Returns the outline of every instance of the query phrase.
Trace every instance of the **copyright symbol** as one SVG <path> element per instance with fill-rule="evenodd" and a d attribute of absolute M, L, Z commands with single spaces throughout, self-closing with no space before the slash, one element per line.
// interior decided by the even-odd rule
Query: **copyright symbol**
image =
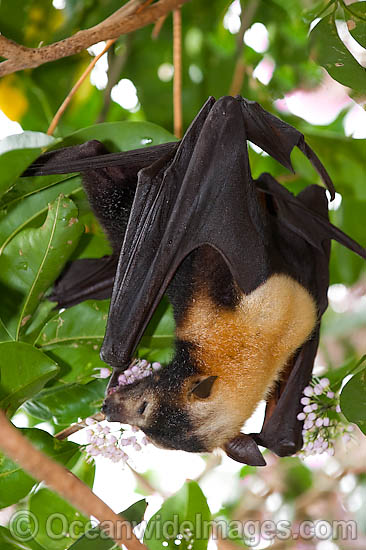
<path fill-rule="evenodd" d="M 16 540 L 27 542 L 34 538 L 38 532 L 38 521 L 35 515 L 31 512 L 27 510 L 20 510 L 13 515 L 10 522 L 9 528 L 12 535 Z"/>

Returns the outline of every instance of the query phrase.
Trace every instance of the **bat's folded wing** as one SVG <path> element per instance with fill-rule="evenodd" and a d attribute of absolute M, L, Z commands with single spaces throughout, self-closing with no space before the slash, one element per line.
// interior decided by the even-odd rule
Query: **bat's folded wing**
<path fill-rule="evenodd" d="M 52 294 L 47 298 L 58 303 L 58 307 L 65 308 L 75 305 L 85 300 L 94 299 L 106 299 L 110 297 L 114 281 L 118 258 L 117 256 L 113 255 L 95 259 L 89 258 L 76 260 L 68 264 L 63 272 L 61 277 L 57 280 L 53 288 Z"/>
<path fill-rule="evenodd" d="M 115 367 L 122 367 L 127 364 L 146 326 L 175 272 L 184 258 L 194 249 L 204 244 L 209 244 L 221 253 L 242 291 L 248 294 L 267 278 L 269 273 L 268 242 L 265 219 L 260 209 L 254 184 L 251 178 L 246 147 L 246 129 L 240 103 L 232 97 L 225 97 L 216 102 L 212 98 L 208 100 L 189 128 L 174 155 L 168 155 L 139 173 L 138 184 L 117 271 L 102 354 L 103 360 Z"/>
<path fill-rule="evenodd" d="M 302 407 L 300 401 L 303 390 L 310 380 L 319 340 L 320 319 L 327 306 L 327 294 L 329 282 L 329 264 L 330 240 L 334 239 L 362 257 L 366 259 L 366 250 L 351 238 L 329 222 L 327 204 L 324 189 L 316 185 L 310 186 L 295 197 L 268 174 L 263 174 L 256 182 L 258 189 L 274 198 L 277 222 L 282 226 L 282 231 L 301 237 L 309 246 L 309 261 L 314 269 L 305 269 L 297 275 L 315 298 L 318 308 L 319 320 L 311 338 L 301 347 L 292 359 L 282 380 L 267 403 L 266 416 L 260 434 L 251 434 L 257 443 L 270 449 L 280 456 L 286 456 L 294 453 L 302 447 L 302 423 L 296 418 Z"/>

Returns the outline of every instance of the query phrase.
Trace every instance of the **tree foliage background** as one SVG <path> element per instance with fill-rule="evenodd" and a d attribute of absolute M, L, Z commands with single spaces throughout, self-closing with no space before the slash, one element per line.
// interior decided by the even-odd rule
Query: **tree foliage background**
<path fill-rule="evenodd" d="M 12 74 L 0 79 L 0 109 L 12 120 L 19 121 L 25 133 L 5 138 L 0 144 L 0 405 L 11 416 L 22 410 L 28 425 L 23 432 L 36 446 L 68 467 L 92 487 L 95 467 L 85 461 L 80 444 L 57 440 L 36 426 L 43 421 L 54 434 L 79 419 L 98 413 L 106 383 L 94 375 L 104 365 L 99 358 L 109 301 L 87 302 L 58 313 L 47 299 L 51 287 L 69 259 L 101 256 L 109 252 L 109 245 L 88 206 L 78 174 L 19 179 L 21 172 L 48 146 L 65 146 L 99 138 L 113 152 L 172 140 L 172 22 L 168 16 L 155 40 L 151 39 L 152 25 L 118 39 L 100 66 L 97 87 L 87 78 L 59 123 L 53 139 L 45 135 L 54 114 L 92 58 L 87 51 L 33 69 Z M 298 128 L 324 163 L 343 199 L 330 214 L 333 222 L 365 246 L 366 176 L 366 140 L 346 137 L 343 123 L 350 108 L 365 101 L 366 81 L 366 2 L 287 0 L 195 0 L 183 6 L 183 112 L 185 129 L 209 95 L 219 97 L 232 91 L 234 75 L 239 76 L 239 92 Z M 333 546 L 319 546 L 319 540 L 259 541 L 256 547 L 338 549 L 364 547 L 366 528 L 364 508 L 366 501 L 366 443 L 361 431 L 366 432 L 366 382 L 361 371 L 342 401 L 348 417 L 360 426 L 349 447 L 340 444 L 335 458 L 317 458 L 304 463 L 297 458 L 277 459 L 267 453 L 268 467 L 262 470 L 246 467 L 230 470 L 232 491 L 214 511 L 214 516 L 224 520 L 291 519 L 294 531 L 303 519 L 356 519 L 358 527 L 358 540 L 333 540 Z M 366 350 L 365 274 L 362 260 L 333 243 L 331 264 L 332 304 L 324 318 L 319 362 L 327 374 L 337 368 L 344 378 Z M 103 20 L 122 5 L 118 0 L 46 2 L 31 0 L 0 1 L 0 33 L 29 47 L 52 43 Z M 0 462 L 0 507 L 16 506 L 33 512 L 44 527 L 49 509 L 64 513 L 71 520 L 79 513 L 2 456 Z M 352 100 L 329 125 L 312 125 L 288 112 L 278 112 L 276 101 L 295 90 L 309 91 L 324 86 L 325 77 L 346 86 Z M 177 510 L 183 519 L 193 517 L 196 510 L 209 516 L 205 494 L 210 496 L 228 475 L 225 464 L 214 469 L 209 458 L 199 487 L 195 482 L 186 483 L 177 495 L 163 504 L 162 515 L 167 519 Z M 139 356 L 167 363 L 171 354 L 174 325 L 169 307 L 163 301 L 140 343 Z M 296 175 L 288 174 L 276 161 L 250 148 L 251 167 L 254 177 L 267 170 L 294 193 L 319 180 L 308 162 L 294 151 L 292 158 Z M 149 456 L 147 451 L 142 477 L 131 497 L 131 504 L 148 493 L 163 493 L 158 474 L 149 470 Z M 42 526 L 35 539 L 24 543 L 28 549 L 67 548 L 74 542 L 68 533 L 55 542 Z M 268 30 L 268 45 L 262 53 L 242 41 L 241 31 L 260 23 Z M 271 80 L 265 85 L 256 76 L 255 69 L 263 60 L 275 67 Z M 0 531 L 1 547 L 12 549 L 20 547 L 5 522 Z M 189 541 L 175 533 L 167 542 L 168 546 L 205 547 L 207 541 Z M 247 547 L 250 541 L 232 533 L 228 540 L 218 542 L 219 548 Z M 131 512 L 131 519 L 141 520 L 146 507 L 141 501 Z M 350 51 L 350 35 L 358 44 L 360 55 L 357 60 Z M 150 548 L 161 547 L 161 539 L 156 533 L 146 543 Z M 107 548 L 99 540 L 87 543 L 89 549 Z M 118 100 L 130 90 L 130 106 Z"/>

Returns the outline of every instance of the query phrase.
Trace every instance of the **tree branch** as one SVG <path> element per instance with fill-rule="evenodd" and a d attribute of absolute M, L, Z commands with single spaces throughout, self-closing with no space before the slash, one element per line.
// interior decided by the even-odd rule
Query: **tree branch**
<path fill-rule="evenodd" d="M 181 13 L 180 9 L 175 9 L 173 12 L 173 60 L 174 68 L 173 91 L 174 122 L 174 134 L 179 140 L 182 136 L 183 129 L 182 112 L 182 26 Z"/>
<path fill-rule="evenodd" d="M 131 0 L 104 21 L 89 29 L 83 30 L 68 38 L 50 45 L 39 48 L 28 48 L 0 35 L 0 56 L 8 59 L 0 64 L 0 77 L 24 69 L 37 67 L 45 63 L 76 54 L 96 43 L 105 40 L 113 39 L 136 30 L 156 21 L 162 16 L 184 4 L 189 0 L 161 0 L 140 12 L 136 13 L 143 2 L 142 0 Z"/>
<path fill-rule="evenodd" d="M 230 87 L 229 94 L 233 96 L 239 94 L 242 87 L 246 69 L 242 57 L 242 53 L 244 45 L 243 41 L 245 32 L 250 27 L 259 4 L 259 0 L 250 0 L 247 7 L 244 9 L 243 1 L 241 4 L 242 9 L 241 18 L 241 24 L 237 39 L 237 45 L 235 59 L 236 60 L 234 72 Z"/>
<path fill-rule="evenodd" d="M 132 531 L 132 525 L 129 530 L 125 527 L 131 524 L 116 514 L 80 480 L 65 468 L 36 449 L 8 420 L 4 412 L 0 410 L 0 430 L 1 436 L 0 447 L 7 456 L 16 462 L 33 477 L 45 483 L 88 517 L 93 516 L 97 518 L 100 523 L 100 527 L 105 529 L 108 535 L 120 545 L 124 544 L 129 550 L 146 550 L 145 546 L 140 543 Z"/>

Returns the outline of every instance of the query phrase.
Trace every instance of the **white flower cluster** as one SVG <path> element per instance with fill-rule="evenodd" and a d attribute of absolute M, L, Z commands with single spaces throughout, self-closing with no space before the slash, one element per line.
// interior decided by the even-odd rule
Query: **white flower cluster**
<path fill-rule="evenodd" d="M 132 446 L 136 451 L 140 451 L 143 445 L 149 444 L 145 436 L 141 437 L 142 433 L 138 428 L 132 426 L 131 430 L 135 435 L 126 436 L 126 430 L 120 429 L 115 432 L 115 435 L 111 433 L 111 428 L 107 425 L 103 426 L 92 418 L 86 418 L 85 423 L 89 428 L 86 433 L 88 444 L 85 448 L 89 462 L 96 456 L 102 456 L 109 459 L 113 462 L 127 462 L 129 457 L 125 450 L 127 447 Z"/>
<path fill-rule="evenodd" d="M 119 375 L 118 382 L 119 385 L 127 385 L 132 383 L 137 380 L 140 380 L 150 375 L 155 371 L 160 369 L 162 365 L 158 362 L 149 363 L 147 360 L 141 359 L 135 359 L 128 368 L 123 373 Z M 109 377 L 111 373 L 109 368 L 105 367 L 98 369 L 97 377 L 104 379 Z"/>
<path fill-rule="evenodd" d="M 135 359 L 129 367 L 129 368 L 119 375 L 118 382 L 119 386 L 131 384 L 137 380 L 140 380 L 151 375 L 155 371 L 161 369 L 161 364 L 157 362 L 153 362 L 151 365 L 148 361 L 139 359 Z"/>
<path fill-rule="evenodd" d="M 303 436 L 304 444 L 299 454 L 302 457 L 326 452 L 331 455 L 334 455 L 334 446 L 335 440 L 341 436 L 345 442 L 349 441 L 350 437 L 349 433 L 353 431 L 353 426 L 346 423 L 341 415 L 341 409 L 339 403 L 339 392 L 336 393 L 331 389 L 329 380 L 326 378 L 319 379 L 313 378 L 311 384 L 304 389 L 301 403 L 303 406 L 303 411 L 298 414 L 297 418 L 304 422 L 302 434 Z"/>

